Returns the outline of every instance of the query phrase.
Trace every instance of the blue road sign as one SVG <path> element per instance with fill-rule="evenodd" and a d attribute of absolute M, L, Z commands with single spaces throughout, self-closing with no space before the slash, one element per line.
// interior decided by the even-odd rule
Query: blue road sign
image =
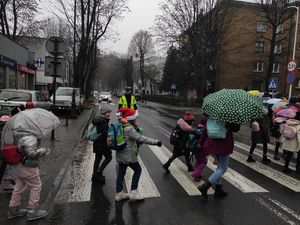
<path fill-rule="evenodd" d="M 39 67 L 43 66 L 41 65 L 44 64 L 44 60 L 43 62 L 41 58 L 36 59 L 38 60 L 34 60 L 34 63 L 39 65 L 37 66 Z"/>
<path fill-rule="evenodd" d="M 171 90 L 176 90 L 176 84 L 172 84 L 171 86 Z"/>
<path fill-rule="evenodd" d="M 268 82 L 269 85 L 268 86 L 269 90 L 274 90 L 278 88 L 278 80 L 275 78 L 271 78 L 273 79 L 269 79 L 269 84 Z"/>
<path fill-rule="evenodd" d="M 288 84 L 291 85 L 295 80 L 295 74 L 293 73 L 288 73 L 287 77 L 286 78 Z"/>

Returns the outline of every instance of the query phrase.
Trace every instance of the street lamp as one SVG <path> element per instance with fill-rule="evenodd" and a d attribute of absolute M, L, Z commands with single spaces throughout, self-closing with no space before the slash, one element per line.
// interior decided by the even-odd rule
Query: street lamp
<path fill-rule="evenodd" d="M 296 23 L 295 32 L 294 43 L 293 52 L 293 56 L 292 60 L 295 60 L 296 50 L 297 37 L 298 27 L 299 11 L 299 7 L 297 6 L 291 6 L 287 8 L 292 8 L 296 9 L 297 14 L 296 17 Z M 292 93 L 292 84 L 290 84 L 289 89 L 289 99 L 291 99 Z"/>

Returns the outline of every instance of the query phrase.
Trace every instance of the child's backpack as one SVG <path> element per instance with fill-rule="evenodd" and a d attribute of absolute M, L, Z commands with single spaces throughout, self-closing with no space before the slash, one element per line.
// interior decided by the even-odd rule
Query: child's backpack
<path fill-rule="evenodd" d="M 271 123 L 270 132 L 270 136 L 276 138 L 280 138 L 281 135 L 280 130 L 280 124 L 275 122 L 273 123 Z"/>
<path fill-rule="evenodd" d="M 207 133 L 209 138 L 212 139 L 225 139 L 227 134 L 227 128 L 225 127 L 225 123 L 217 121 L 212 119 L 208 119 L 207 124 Z"/>
<path fill-rule="evenodd" d="M 196 134 L 192 134 L 190 133 L 188 137 L 188 140 L 186 144 L 186 149 L 189 151 L 193 152 L 197 150 L 198 148 L 198 140 L 200 137 L 203 131 L 203 128 L 197 128 L 196 130 Z"/>
<path fill-rule="evenodd" d="M 4 145 L 1 150 L 3 154 L 4 160 L 9 164 L 17 164 L 21 162 L 22 162 L 23 158 L 22 154 L 19 152 L 18 147 L 17 145 L 11 144 L 6 144 L 8 145 Z"/>
<path fill-rule="evenodd" d="M 98 134 L 97 131 L 96 125 L 95 127 L 93 124 L 90 124 L 88 130 L 87 138 L 91 141 L 93 142 L 97 140 L 101 135 L 102 134 Z"/>
<path fill-rule="evenodd" d="M 124 128 L 122 124 L 118 122 L 117 123 L 111 124 L 110 129 L 109 127 L 109 132 L 108 132 L 111 139 L 111 148 L 116 151 L 121 151 L 125 149 L 127 145 L 126 142 L 124 134 Z"/>
<path fill-rule="evenodd" d="M 283 134 L 282 132 L 283 137 L 287 138 L 285 139 L 290 139 L 290 140 L 295 138 L 297 134 L 297 129 L 295 127 L 289 126 L 286 124 L 284 126 Z"/>
<path fill-rule="evenodd" d="M 179 126 L 176 126 L 171 133 L 170 138 L 170 144 L 174 146 L 177 146 L 180 142 L 180 140 L 181 130 Z"/>

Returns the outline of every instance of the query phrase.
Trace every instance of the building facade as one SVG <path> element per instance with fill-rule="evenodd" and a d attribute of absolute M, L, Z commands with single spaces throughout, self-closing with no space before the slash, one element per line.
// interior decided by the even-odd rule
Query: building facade
<path fill-rule="evenodd" d="M 227 29 L 224 32 L 219 56 L 218 60 L 217 73 L 215 81 L 217 90 L 225 88 L 255 89 L 263 91 L 267 82 L 279 92 L 287 95 L 288 89 L 288 85 L 286 81 L 287 73 L 287 64 L 292 59 L 292 55 L 295 27 L 295 17 L 293 17 L 280 26 L 278 30 L 278 40 L 282 40 L 275 46 L 275 60 L 273 66 L 272 76 L 270 80 L 266 79 L 267 75 L 268 59 L 271 45 L 269 40 L 272 30 L 271 26 L 266 21 L 265 16 L 259 9 L 259 4 L 253 3 L 235 1 L 230 7 L 230 16 Z M 296 79 L 293 85 L 293 95 L 300 95 L 300 68 L 296 70 Z M 300 32 L 297 39 L 296 60 L 300 58 Z"/>
<path fill-rule="evenodd" d="M 36 73 L 36 69 L 33 62 L 34 56 L 34 52 L 33 52 L 21 45 L 11 40 L 4 36 L 5 35 L 0 34 L 0 88 L 23 89 L 28 89 L 33 90 L 35 86 Z"/>

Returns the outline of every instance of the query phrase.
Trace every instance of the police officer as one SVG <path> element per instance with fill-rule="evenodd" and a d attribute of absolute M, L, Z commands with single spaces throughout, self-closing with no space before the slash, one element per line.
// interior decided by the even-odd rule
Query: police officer
<path fill-rule="evenodd" d="M 132 88 L 128 86 L 125 89 L 125 94 L 120 98 L 119 103 L 119 109 L 122 108 L 131 108 L 137 110 L 137 103 L 135 98 L 132 94 Z"/>

